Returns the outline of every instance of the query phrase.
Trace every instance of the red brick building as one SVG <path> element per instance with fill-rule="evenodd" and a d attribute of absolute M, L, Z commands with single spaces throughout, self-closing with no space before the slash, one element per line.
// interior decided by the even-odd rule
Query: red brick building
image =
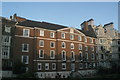
<path fill-rule="evenodd" d="M 13 65 L 20 61 L 21 62 L 25 64 L 26 71 L 31 71 L 37 73 L 38 77 L 41 78 L 50 77 L 54 79 L 58 72 L 60 76 L 61 74 L 61 78 L 69 76 L 71 72 L 77 71 L 81 73 L 79 74 L 85 75 L 89 73 L 95 73 L 95 69 L 97 66 L 97 62 L 96 45 L 95 43 L 96 39 L 96 35 L 91 32 L 70 27 L 60 25 L 44 22 L 40 22 L 28 20 L 24 18 L 20 19 L 22 17 L 19 17 L 19 21 L 16 24 L 14 29 L 13 50 Z M 17 19 L 17 15 L 15 18 Z"/>

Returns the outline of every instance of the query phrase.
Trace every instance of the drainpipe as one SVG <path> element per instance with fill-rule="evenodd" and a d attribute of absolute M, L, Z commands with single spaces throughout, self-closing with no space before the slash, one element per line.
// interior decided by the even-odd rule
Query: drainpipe
<path fill-rule="evenodd" d="M 56 76 L 58 72 L 58 31 L 56 31 Z"/>

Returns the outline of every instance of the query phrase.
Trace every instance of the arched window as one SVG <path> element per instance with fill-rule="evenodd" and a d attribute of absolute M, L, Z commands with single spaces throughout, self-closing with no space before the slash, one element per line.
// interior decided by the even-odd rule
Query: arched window
<path fill-rule="evenodd" d="M 74 45 L 75 44 L 71 43 L 70 48 L 73 49 L 74 49 Z"/>
<path fill-rule="evenodd" d="M 83 56 L 81 51 L 79 54 L 79 58 L 81 62 L 83 60 Z"/>
<path fill-rule="evenodd" d="M 61 45 L 62 48 L 65 48 L 66 46 L 65 42 L 62 42 Z"/>
<path fill-rule="evenodd" d="M 66 61 L 66 53 L 63 49 L 62 54 L 62 60 L 65 61 Z"/>
<path fill-rule="evenodd" d="M 71 60 L 74 61 L 75 61 L 75 54 L 73 50 L 71 53 Z"/>

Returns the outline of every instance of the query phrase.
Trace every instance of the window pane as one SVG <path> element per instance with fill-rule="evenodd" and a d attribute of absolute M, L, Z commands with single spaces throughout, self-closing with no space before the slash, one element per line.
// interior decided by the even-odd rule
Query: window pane
<path fill-rule="evenodd" d="M 22 52 L 28 52 L 29 50 L 29 44 L 22 44 Z"/>
<path fill-rule="evenodd" d="M 39 52 L 39 58 L 44 58 L 44 52 L 45 51 L 41 50 Z"/>
<path fill-rule="evenodd" d="M 51 48 L 54 48 L 55 47 L 55 43 L 53 42 L 51 42 L 50 45 Z"/>
<path fill-rule="evenodd" d="M 28 37 L 29 35 L 29 29 L 23 29 L 23 36 Z"/>
<path fill-rule="evenodd" d="M 40 30 L 40 36 L 44 36 L 44 30 Z"/>
<path fill-rule="evenodd" d="M 62 48 L 65 48 L 65 42 L 62 42 L 61 46 L 62 44 Z"/>
<path fill-rule="evenodd" d="M 54 33 L 52 31 L 50 34 L 51 39 L 52 38 L 54 38 Z"/>
<path fill-rule="evenodd" d="M 40 47 L 44 47 L 44 41 L 42 40 L 40 40 Z"/>
<path fill-rule="evenodd" d="M 65 33 L 61 33 L 61 38 L 65 38 Z"/>
<path fill-rule="evenodd" d="M 50 53 L 50 58 L 53 59 L 55 58 L 55 51 L 51 50 Z"/>

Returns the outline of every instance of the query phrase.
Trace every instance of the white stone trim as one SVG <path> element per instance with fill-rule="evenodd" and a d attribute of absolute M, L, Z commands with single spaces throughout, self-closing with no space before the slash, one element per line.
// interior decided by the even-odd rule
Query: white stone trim
<path fill-rule="evenodd" d="M 39 78 L 55 78 L 55 77 L 58 72 L 61 76 L 62 79 L 64 74 L 65 78 L 66 78 L 70 75 L 71 71 L 61 71 L 55 72 L 57 71 L 53 71 L 51 72 L 36 72 Z"/>
<path fill-rule="evenodd" d="M 17 37 L 28 38 L 32 38 L 33 39 L 35 37 L 25 37 L 22 35 L 14 35 Z"/>
<path fill-rule="evenodd" d="M 32 38 L 33 39 L 35 38 L 47 40 L 57 41 L 55 40 L 67 42 L 72 42 L 77 43 L 86 44 L 85 42 L 76 41 L 72 40 L 74 41 L 70 40 L 57 39 L 46 38 L 38 37 L 25 37 L 17 35 L 14 36 L 18 37 L 27 38 Z M 89 45 L 97 45 L 93 43 L 91 44 L 92 43 L 87 43 L 88 46 Z"/>

